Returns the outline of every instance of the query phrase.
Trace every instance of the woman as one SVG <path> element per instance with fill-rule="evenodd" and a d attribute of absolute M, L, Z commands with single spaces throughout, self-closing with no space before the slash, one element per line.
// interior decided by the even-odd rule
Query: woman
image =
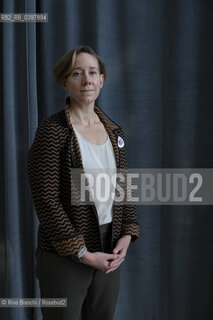
<path fill-rule="evenodd" d="M 33 198 L 39 221 L 36 275 L 38 277 L 42 298 L 67 298 L 67 308 L 42 308 L 43 320 L 77 320 L 81 312 L 81 319 L 104 320 L 109 320 L 113 318 L 119 290 L 120 266 L 124 260 L 130 241 L 136 240 L 139 235 L 139 228 L 136 218 L 135 206 L 131 205 L 113 205 L 113 201 L 104 205 L 99 204 L 91 205 L 75 205 L 71 203 L 71 171 L 75 168 L 80 168 L 86 170 L 92 168 L 127 168 L 124 146 L 124 137 L 122 129 L 104 114 L 102 110 L 94 105 L 103 85 L 106 74 L 104 62 L 89 46 L 81 46 L 70 51 L 59 60 L 54 69 L 55 78 L 69 94 L 65 109 L 40 122 L 37 129 L 35 138 L 29 153 L 28 159 L 29 177 Z"/>

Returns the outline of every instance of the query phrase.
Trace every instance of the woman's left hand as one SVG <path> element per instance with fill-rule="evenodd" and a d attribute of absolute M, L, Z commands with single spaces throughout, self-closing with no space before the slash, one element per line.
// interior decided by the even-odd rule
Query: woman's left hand
<path fill-rule="evenodd" d="M 127 251 L 128 248 L 131 241 L 131 235 L 123 235 L 118 241 L 115 248 L 113 249 L 112 253 L 117 254 L 119 254 L 120 258 L 116 260 L 111 262 L 108 269 L 107 269 L 106 273 L 112 272 L 113 271 L 117 269 L 125 259 Z"/>

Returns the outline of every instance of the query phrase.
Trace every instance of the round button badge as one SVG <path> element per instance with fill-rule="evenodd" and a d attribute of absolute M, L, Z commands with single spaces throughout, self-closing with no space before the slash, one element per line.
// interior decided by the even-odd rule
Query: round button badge
<path fill-rule="evenodd" d="M 124 146 L 124 141 L 122 137 L 120 136 L 118 136 L 118 146 L 119 148 L 123 148 Z"/>

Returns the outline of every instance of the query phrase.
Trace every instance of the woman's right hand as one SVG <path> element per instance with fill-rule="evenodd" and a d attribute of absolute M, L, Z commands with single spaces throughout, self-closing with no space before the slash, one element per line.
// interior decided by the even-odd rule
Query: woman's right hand
<path fill-rule="evenodd" d="M 100 252 L 96 252 L 92 253 L 88 251 L 83 255 L 82 259 L 82 263 L 86 264 L 92 267 L 100 270 L 104 272 L 105 273 L 107 273 L 107 271 L 112 265 L 113 261 L 115 261 L 115 265 L 120 265 L 120 260 L 121 258 L 119 254 L 111 254 Z"/>

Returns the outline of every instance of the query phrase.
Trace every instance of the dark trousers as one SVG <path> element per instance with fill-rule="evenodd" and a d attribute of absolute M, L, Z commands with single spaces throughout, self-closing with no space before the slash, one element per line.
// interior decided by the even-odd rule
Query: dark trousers
<path fill-rule="evenodd" d="M 36 254 L 37 261 L 36 268 L 36 275 L 39 280 L 41 294 L 41 298 L 67 298 L 67 307 L 50 307 L 42 308 L 43 320 L 78 320 L 80 315 L 82 320 L 112 320 L 116 305 L 119 291 L 120 277 L 120 268 L 111 273 L 107 274 L 99 270 L 83 264 L 74 262 L 70 257 L 63 257 L 53 253 L 42 250 L 37 247 Z M 110 252 L 110 242 L 111 236 L 109 230 L 109 225 L 103 225 L 101 229 L 102 240 L 104 245 L 104 252 Z"/>

